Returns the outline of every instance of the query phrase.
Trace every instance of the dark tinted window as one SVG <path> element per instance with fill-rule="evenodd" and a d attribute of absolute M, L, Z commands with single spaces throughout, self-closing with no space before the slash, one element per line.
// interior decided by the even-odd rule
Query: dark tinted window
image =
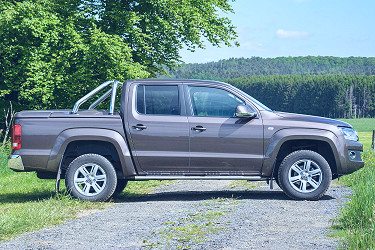
<path fill-rule="evenodd" d="M 143 85 L 139 85 L 137 88 L 137 96 L 136 100 L 137 104 L 136 103 L 138 113 L 143 114 L 145 114 L 144 96 L 144 87 Z"/>
<path fill-rule="evenodd" d="M 140 114 L 163 115 L 180 115 L 180 111 L 178 90 L 178 86 L 139 85 L 137 88 L 137 110 Z"/>
<path fill-rule="evenodd" d="M 216 88 L 204 87 L 189 87 L 190 96 L 193 108 L 194 116 L 204 116 L 227 117 L 234 117 L 237 105 L 241 104 L 245 104 L 243 101 L 233 94 L 225 90 Z"/>

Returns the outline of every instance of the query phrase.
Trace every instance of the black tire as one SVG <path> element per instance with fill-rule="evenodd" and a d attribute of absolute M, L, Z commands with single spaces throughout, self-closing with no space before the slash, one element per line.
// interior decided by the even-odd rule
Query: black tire
<path fill-rule="evenodd" d="M 117 185 L 115 190 L 113 196 L 117 196 L 118 195 L 124 190 L 127 185 L 128 181 L 123 179 L 118 179 L 117 181 Z"/>
<path fill-rule="evenodd" d="M 301 150 L 290 153 L 287 157 L 286 156 L 280 166 L 278 173 L 278 182 L 281 189 L 291 198 L 299 200 L 318 200 L 325 194 L 329 187 L 332 177 L 331 169 L 327 161 L 319 154 L 313 151 L 307 150 Z"/>
<path fill-rule="evenodd" d="M 280 187 L 280 183 L 278 178 L 276 176 L 275 181 L 278 187 Z"/>
<path fill-rule="evenodd" d="M 111 162 L 101 155 L 93 154 L 86 154 L 78 157 L 71 162 L 66 172 L 65 178 L 65 182 L 67 189 L 74 197 L 85 200 L 92 201 L 107 201 L 114 194 L 117 184 L 117 177 L 116 172 Z"/>

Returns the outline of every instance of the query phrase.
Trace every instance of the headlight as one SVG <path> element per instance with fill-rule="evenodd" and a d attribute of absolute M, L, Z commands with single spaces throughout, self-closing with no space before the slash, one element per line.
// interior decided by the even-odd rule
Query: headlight
<path fill-rule="evenodd" d="M 346 127 L 339 127 L 341 130 L 345 139 L 349 140 L 358 141 L 359 138 L 357 133 L 354 129 Z"/>

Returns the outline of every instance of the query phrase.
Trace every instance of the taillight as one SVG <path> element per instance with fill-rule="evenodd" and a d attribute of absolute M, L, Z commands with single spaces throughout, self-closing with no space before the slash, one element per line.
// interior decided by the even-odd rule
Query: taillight
<path fill-rule="evenodd" d="M 17 150 L 21 149 L 21 125 L 17 124 L 16 124 L 12 126 L 12 148 L 13 150 Z"/>

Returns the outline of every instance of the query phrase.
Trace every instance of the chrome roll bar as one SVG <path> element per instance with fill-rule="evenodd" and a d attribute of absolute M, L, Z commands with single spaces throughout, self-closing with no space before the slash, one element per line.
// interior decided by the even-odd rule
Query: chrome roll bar
<path fill-rule="evenodd" d="M 109 96 L 111 96 L 111 100 L 110 104 L 109 113 L 111 115 L 113 115 L 115 107 L 115 102 L 117 90 L 117 88 L 119 85 L 123 86 L 123 83 L 118 81 L 106 81 L 90 92 L 84 96 L 76 102 L 71 113 L 76 114 L 78 111 L 80 106 L 87 101 L 93 96 L 106 87 L 112 85 L 112 88 L 106 92 L 94 102 L 90 105 L 89 110 L 93 109 L 102 102 L 106 100 Z"/>
<path fill-rule="evenodd" d="M 110 89 L 93 103 L 90 105 L 88 110 L 96 109 L 95 108 L 96 106 L 100 104 L 100 103 L 108 98 L 112 93 L 112 89 Z"/>

